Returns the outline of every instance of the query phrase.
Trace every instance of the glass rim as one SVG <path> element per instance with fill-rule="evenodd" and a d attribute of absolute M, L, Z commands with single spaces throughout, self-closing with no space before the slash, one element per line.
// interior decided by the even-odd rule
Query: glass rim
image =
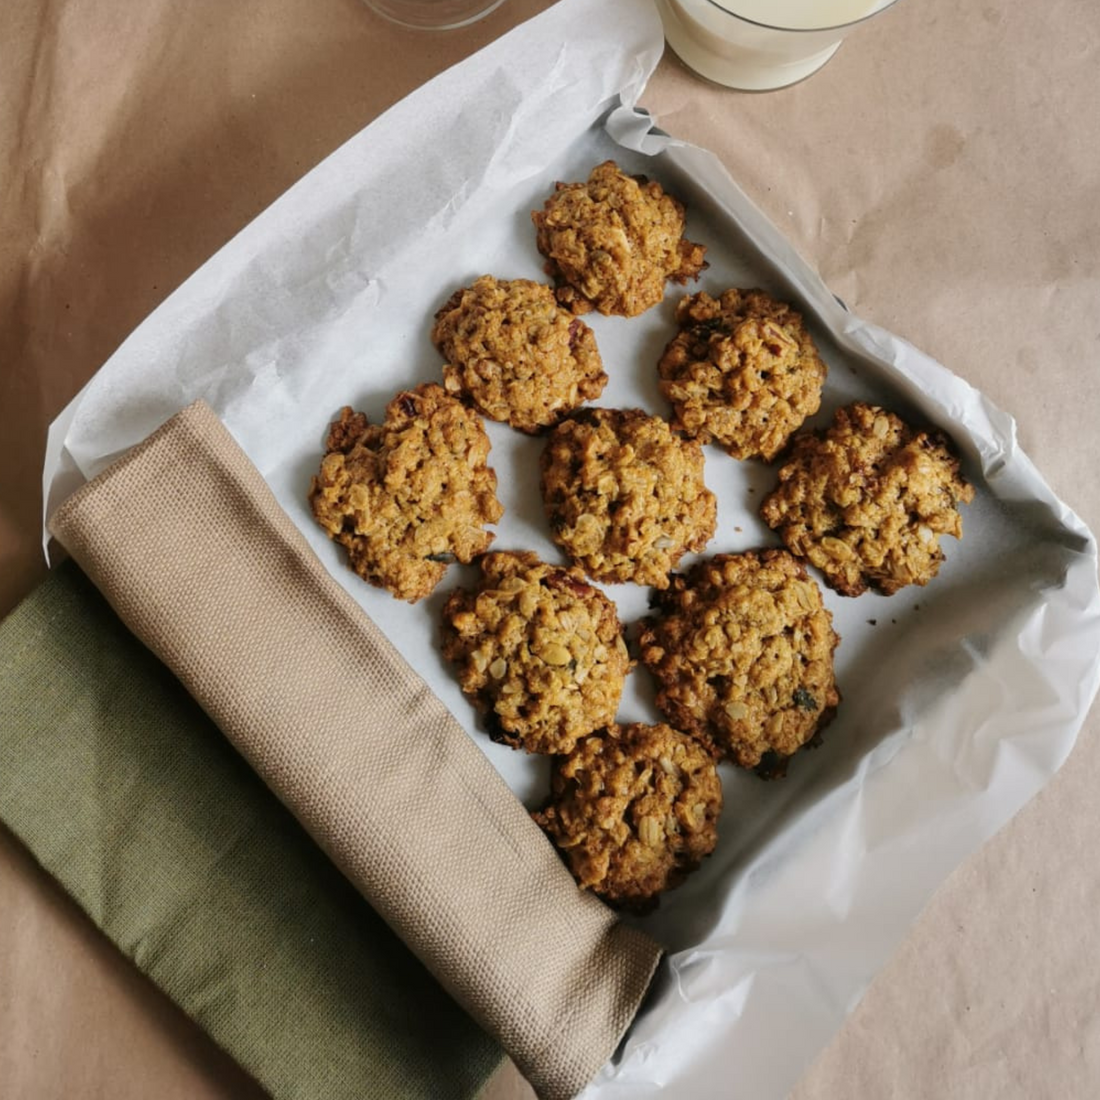
<path fill-rule="evenodd" d="M 500 7 L 504 0 L 482 0 L 476 11 L 454 18 L 446 18 L 439 22 L 419 20 L 404 17 L 391 10 L 389 0 L 363 0 L 366 6 L 390 23 L 410 30 L 427 32 L 456 30 L 469 26 L 487 16 Z M 470 0 L 471 5 L 477 0 Z"/>
<path fill-rule="evenodd" d="M 745 16 L 731 10 L 718 0 L 705 0 L 705 2 L 725 15 L 760 28 L 794 34 L 813 34 L 825 31 L 841 30 L 856 26 L 895 6 L 900 0 L 889 0 L 858 18 L 839 23 L 810 27 L 791 27 L 768 23 Z M 726 3 L 735 3 L 737 0 L 725 0 Z"/>

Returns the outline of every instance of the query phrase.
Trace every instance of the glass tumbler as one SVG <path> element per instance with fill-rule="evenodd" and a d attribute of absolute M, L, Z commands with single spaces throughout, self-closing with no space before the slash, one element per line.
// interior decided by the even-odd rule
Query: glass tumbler
<path fill-rule="evenodd" d="M 800 81 L 820 69 L 837 50 L 847 34 L 892 5 L 898 0 L 656 0 L 668 44 L 684 63 L 707 79 L 736 89 L 757 91 L 781 88 Z"/>

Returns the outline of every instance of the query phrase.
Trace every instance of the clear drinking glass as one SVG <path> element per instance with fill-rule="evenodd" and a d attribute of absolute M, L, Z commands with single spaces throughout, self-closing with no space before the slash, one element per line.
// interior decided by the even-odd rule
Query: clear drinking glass
<path fill-rule="evenodd" d="M 667 42 L 684 63 L 704 77 L 732 88 L 756 91 L 785 87 L 810 76 L 831 58 L 849 32 L 892 6 L 898 0 L 656 0 L 663 22 Z"/>
<path fill-rule="evenodd" d="M 394 22 L 409 27 L 429 29 L 453 29 L 474 22 L 499 7 L 503 0 L 364 0 L 367 6 Z"/>

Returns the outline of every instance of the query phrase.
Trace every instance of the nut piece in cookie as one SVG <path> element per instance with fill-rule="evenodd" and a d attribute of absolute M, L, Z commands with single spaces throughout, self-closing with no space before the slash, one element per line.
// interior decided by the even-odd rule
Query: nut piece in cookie
<path fill-rule="evenodd" d="M 610 726 L 607 730 L 581 740 L 571 754 L 554 760 L 549 805 L 532 816 L 557 846 L 580 887 L 590 889 L 612 905 L 644 912 L 656 906 L 660 892 L 678 885 L 714 849 L 717 839 L 716 823 L 722 807 L 722 791 L 714 759 L 701 744 L 665 724 Z"/>
<path fill-rule="evenodd" d="M 470 287 L 457 291 L 437 313 L 430 338 L 448 362 L 443 371 L 445 390 L 455 395 L 466 395 L 483 415 L 531 434 L 556 423 L 567 413 L 601 394 L 607 381 L 592 329 L 559 305 L 550 287 L 524 279 L 505 281 L 486 275 L 477 279 Z"/>
<path fill-rule="evenodd" d="M 857 596 L 870 587 L 888 595 L 909 584 L 924 585 L 936 575 L 944 556 L 938 540 L 943 533 L 961 538 L 962 524 L 956 504 L 973 501 L 974 489 L 959 474 L 959 461 L 946 437 L 939 432 L 915 430 L 894 414 L 863 402 L 839 408 L 831 426 L 823 431 L 803 433 L 796 438 L 789 457 L 779 470 L 779 486 L 762 501 L 761 516 L 793 553 L 805 558 L 823 573 L 827 584 L 844 596 Z"/>
<path fill-rule="evenodd" d="M 708 744 L 743 768 L 755 768 L 764 778 L 783 776 L 789 756 L 811 741 L 833 716 L 839 700 L 833 669 L 833 654 L 838 641 L 819 589 L 800 562 L 784 549 L 715 556 L 694 566 L 687 574 L 674 576 L 670 588 L 655 597 L 659 615 L 644 621 L 639 642 L 641 660 L 659 683 L 656 705 L 672 724 Z"/>
<path fill-rule="evenodd" d="M 557 183 L 555 193 L 545 201 L 543 210 L 532 212 L 538 250 L 547 258 L 546 271 L 556 280 L 558 300 L 579 315 L 593 308 L 606 315 L 636 316 L 662 300 L 667 279 L 683 284 L 704 269 L 704 246 L 684 240 L 684 206 L 653 181 L 624 174 L 612 160 L 595 167 L 587 182 Z"/>
<path fill-rule="evenodd" d="M 313 478 L 309 496 L 314 516 L 330 537 L 345 547 L 351 568 L 367 582 L 390 590 L 397 598 L 414 602 L 427 596 L 442 579 L 448 561 L 468 562 L 487 549 L 494 536 L 482 528 L 500 519 L 503 509 L 496 497 L 496 474 L 486 465 L 491 444 L 478 415 L 435 384 L 425 384 L 397 394 L 387 407 L 382 425 L 370 425 L 365 415 L 344 407 L 331 429 L 319 473 Z"/>
<path fill-rule="evenodd" d="M 486 717 L 493 739 L 534 753 L 565 753 L 572 750 L 578 739 L 613 722 L 631 663 L 614 603 L 587 582 L 579 569 L 548 565 L 529 552 L 495 552 L 480 558 L 482 576 L 476 589 L 454 591 L 444 607 L 443 655 L 457 664 L 461 688 Z"/>
<path fill-rule="evenodd" d="M 807 418 L 818 411 L 827 370 L 798 312 L 762 291 L 729 289 L 716 299 L 704 292 L 685 297 L 676 308 L 676 319 L 681 331 L 667 346 L 659 362 L 660 390 L 676 411 L 673 427 L 702 442 L 715 442 L 738 460 L 758 456 L 770 461 Z"/>
<path fill-rule="evenodd" d="M 669 575 L 685 552 L 702 550 L 715 532 L 717 500 L 704 484 L 702 446 L 673 433 L 666 421 L 637 410 L 588 408 L 561 423 L 550 434 L 541 457 L 541 492 L 555 541 L 594 579 L 609 582 L 632 582 L 666 588 Z"/>

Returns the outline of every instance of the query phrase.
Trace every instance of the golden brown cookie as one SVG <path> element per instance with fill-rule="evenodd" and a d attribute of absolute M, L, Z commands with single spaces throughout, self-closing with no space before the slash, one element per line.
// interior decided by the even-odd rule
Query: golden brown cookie
<path fill-rule="evenodd" d="M 383 424 L 370 426 L 365 415 L 345 407 L 332 425 L 319 474 L 311 481 L 310 500 L 315 518 L 330 537 L 345 547 L 351 567 L 364 579 L 412 603 L 428 595 L 442 578 L 449 560 L 468 562 L 487 549 L 493 537 L 483 526 L 498 521 L 504 511 L 496 497 L 496 475 L 486 464 L 491 445 L 478 415 L 435 384 L 424 384 L 396 395 L 386 408 Z"/>
<path fill-rule="evenodd" d="M 532 816 L 558 847 L 579 885 L 593 891 L 613 905 L 645 912 L 656 904 L 660 893 L 679 884 L 714 849 L 717 839 L 716 823 L 722 807 L 722 791 L 714 759 L 699 743 L 665 724 L 615 726 L 581 740 L 571 754 L 554 760 L 549 805 Z"/>
<path fill-rule="evenodd" d="M 674 576 L 668 590 L 655 596 L 659 615 L 644 621 L 639 642 L 641 659 L 658 682 L 657 706 L 674 726 L 690 733 L 742 767 L 754 768 L 767 777 L 783 775 L 788 758 L 816 735 L 833 716 L 839 700 L 833 669 L 833 653 L 838 641 L 818 587 L 798 560 L 785 550 L 719 555 L 696 564 L 687 574 Z"/>
<path fill-rule="evenodd" d="M 565 753 L 572 750 L 578 739 L 613 722 L 631 664 L 615 606 L 602 592 L 587 583 L 581 570 L 548 565 L 529 552 L 495 552 L 480 558 L 482 576 L 476 590 L 455 590 L 444 607 L 443 655 L 457 664 L 460 686 L 486 718 L 493 739 L 534 753 Z"/>
<path fill-rule="evenodd" d="M 624 174 L 612 160 L 595 167 L 587 182 L 557 183 L 554 194 L 544 202 L 544 210 L 532 212 L 538 250 L 547 258 L 546 271 L 558 283 L 557 298 L 575 313 L 584 313 L 593 308 L 606 315 L 636 316 L 662 300 L 667 279 L 683 284 L 704 269 L 704 246 L 684 240 L 684 206 L 652 180 Z"/>
<path fill-rule="evenodd" d="M 818 410 L 827 370 L 798 312 L 762 291 L 730 289 L 716 299 L 704 292 L 682 298 L 675 313 L 680 332 L 667 346 L 659 362 L 660 390 L 676 411 L 672 426 L 703 443 L 714 441 L 738 460 L 758 456 L 770 461 L 786 444 L 793 432 Z"/>
<path fill-rule="evenodd" d="M 704 484 L 702 449 L 698 443 L 676 436 L 665 421 L 638 410 L 589 408 L 560 423 L 551 433 L 541 457 L 541 493 L 555 540 L 594 579 L 609 582 L 635 582 L 665 588 L 669 575 L 685 552 L 702 550 L 716 530 L 716 499 Z"/>
<path fill-rule="evenodd" d="M 599 396 L 607 382 L 592 329 L 558 305 L 550 287 L 524 279 L 505 281 L 486 275 L 477 279 L 470 287 L 457 291 L 437 313 L 430 338 L 448 362 L 443 371 L 445 390 L 457 396 L 465 394 L 485 416 L 531 433 L 558 422 L 566 413 Z"/>
<path fill-rule="evenodd" d="M 944 556 L 938 540 L 943 533 L 961 537 L 962 523 L 956 504 L 973 500 L 974 490 L 959 473 L 959 461 L 946 437 L 938 432 L 916 430 L 891 413 L 863 402 L 838 409 L 832 425 L 824 431 L 801 433 L 796 439 L 789 458 L 779 470 L 779 486 L 764 499 L 760 512 L 765 522 L 779 533 L 788 548 L 820 569 L 829 585 L 844 596 L 858 596 L 870 586 L 888 595 L 909 584 L 924 585 L 936 575 Z"/>

